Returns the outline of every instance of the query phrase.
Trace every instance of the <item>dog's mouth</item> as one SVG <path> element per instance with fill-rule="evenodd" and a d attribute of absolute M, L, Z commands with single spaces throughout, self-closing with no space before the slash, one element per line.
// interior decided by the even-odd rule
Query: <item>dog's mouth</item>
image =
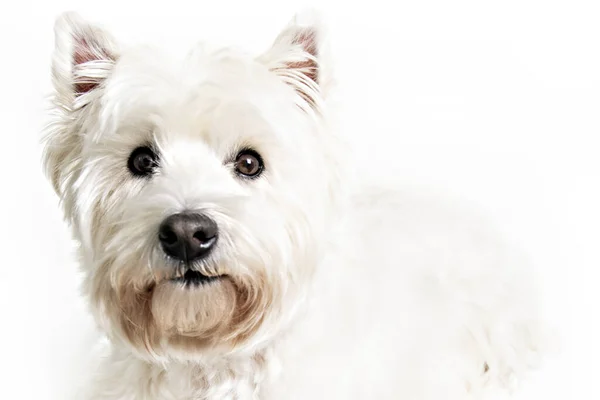
<path fill-rule="evenodd" d="M 188 269 L 183 275 L 172 279 L 170 281 L 182 284 L 186 287 L 196 287 L 220 280 L 224 277 L 224 275 L 210 276 L 205 275 L 198 271 L 190 269 Z"/>

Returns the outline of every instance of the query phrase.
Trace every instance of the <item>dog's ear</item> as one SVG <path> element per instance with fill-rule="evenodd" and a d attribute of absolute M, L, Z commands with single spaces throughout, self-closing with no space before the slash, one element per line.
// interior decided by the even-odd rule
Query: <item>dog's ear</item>
<path fill-rule="evenodd" d="M 259 61 L 266 65 L 287 83 L 294 87 L 303 100 L 307 102 L 312 108 L 317 108 L 321 99 L 326 81 L 323 59 L 325 50 L 325 34 L 320 15 L 311 9 L 296 15 L 280 33 L 271 47 L 266 53 L 259 57 Z"/>
<path fill-rule="evenodd" d="M 52 75 L 56 98 L 61 104 L 70 108 L 75 100 L 92 92 L 99 87 L 109 75 L 117 59 L 117 48 L 111 37 L 101 29 L 87 23 L 76 13 L 69 12 L 61 15 L 56 21 L 54 30 L 55 34 L 55 48 L 52 63 Z"/>
<path fill-rule="evenodd" d="M 78 134 L 81 129 L 82 121 L 72 117 L 71 113 L 88 104 L 101 92 L 100 88 L 111 72 L 117 59 L 117 49 L 112 39 L 102 30 L 87 23 L 75 13 L 64 13 L 55 22 L 55 47 L 52 60 L 52 78 L 54 89 L 52 100 L 53 108 L 50 119 L 45 129 L 45 137 L 44 164 L 55 190 L 63 199 L 67 213 L 71 219 L 74 182 L 77 178 L 81 167 L 82 136 Z"/>

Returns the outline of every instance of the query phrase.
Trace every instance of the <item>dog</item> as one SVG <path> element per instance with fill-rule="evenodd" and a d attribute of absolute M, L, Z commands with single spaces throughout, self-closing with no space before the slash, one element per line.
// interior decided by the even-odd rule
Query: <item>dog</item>
<path fill-rule="evenodd" d="M 385 399 L 422 400 L 480 399 L 495 390 L 511 389 L 540 357 L 542 332 L 531 269 L 519 249 L 497 235 L 484 219 L 455 203 L 393 186 L 361 180 L 347 154 L 344 136 L 335 127 L 330 98 L 335 81 L 328 58 L 327 34 L 320 19 L 312 13 L 296 15 L 263 54 L 253 55 L 231 48 L 210 49 L 200 45 L 180 59 L 151 47 L 122 47 L 103 29 L 70 12 L 57 18 L 52 66 L 53 91 L 51 119 L 45 137 L 44 165 L 78 245 L 84 292 L 94 318 L 109 343 L 78 399 L 216 400 Z"/>

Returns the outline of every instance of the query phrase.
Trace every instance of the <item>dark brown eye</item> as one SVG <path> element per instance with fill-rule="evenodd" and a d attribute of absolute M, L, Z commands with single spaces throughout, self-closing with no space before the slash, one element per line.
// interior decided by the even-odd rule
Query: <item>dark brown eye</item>
<path fill-rule="evenodd" d="M 236 172 L 240 175 L 249 178 L 255 178 L 259 176 L 262 172 L 264 167 L 262 159 L 259 154 L 252 150 L 242 150 L 237 156 L 234 164 Z"/>
<path fill-rule="evenodd" d="M 131 154 L 128 161 L 128 167 L 132 174 L 139 176 L 148 176 L 154 172 L 158 165 L 158 156 L 150 147 L 144 146 L 135 149 Z"/>

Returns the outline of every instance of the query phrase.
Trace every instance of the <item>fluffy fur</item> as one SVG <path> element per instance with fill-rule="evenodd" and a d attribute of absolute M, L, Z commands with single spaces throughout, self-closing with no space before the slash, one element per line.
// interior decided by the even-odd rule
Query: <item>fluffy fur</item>
<path fill-rule="evenodd" d="M 341 156 L 343 146 L 329 126 L 328 89 L 331 82 L 324 51 L 322 28 L 314 18 L 294 18 L 265 53 L 256 57 L 229 48 L 211 51 L 199 46 L 181 60 L 149 47 L 120 48 L 107 33 L 72 14 L 64 14 L 56 23 L 56 48 L 53 60 L 53 121 L 48 128 L 45 165 L 79 246 L 80 262 L 85 273 L 84 292 L 109 345 L 81 399 L 214 399 L 425 399 L 477 399 L 492 387 L 507 387 L 538 355 L 538 325 L 530 277 L 520 256 L 490 233 L 475 216 L 431 199 L 376 185 L 354 185 Z M 212 217 L 220 227 L 217 248 L 207 258 L 184 267 L 165 256 L 158 242 L 158 226 L 167 216 L 189 209 Z M 126 166 L 132 150 L 143 145 L 152 146 L 160 156 L 159 167 L 151 177 L 133 176 Z M 256 179 L 243 179 L 233 171 L 232 161 L 243 147 L 257 150 L 265 161 L 265 172 Z M 222 279 L 193 288 L 174 282 L 188 267 Z"/>

